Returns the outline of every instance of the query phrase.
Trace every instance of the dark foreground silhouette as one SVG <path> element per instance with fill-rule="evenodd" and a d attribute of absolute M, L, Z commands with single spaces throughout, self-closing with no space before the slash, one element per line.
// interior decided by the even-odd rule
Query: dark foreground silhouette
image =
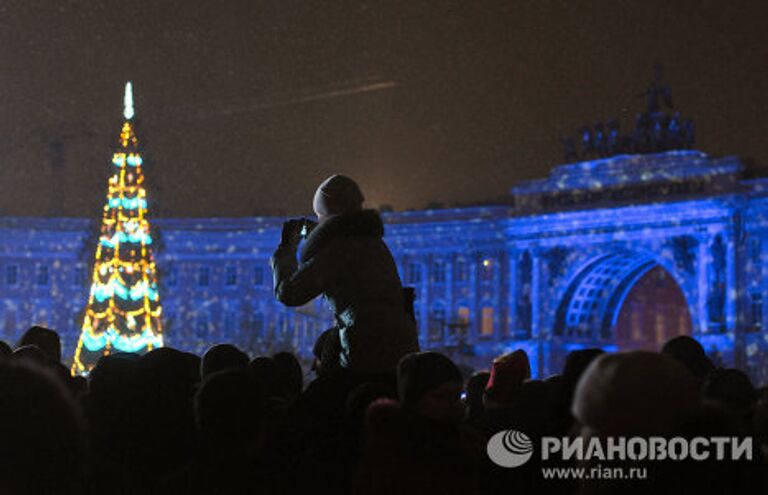
<path fill-rule="evenodd" d="M 606 354 L 596 349 L 575 351 L 568 356 L 562 374 L 531 380 L 528 356 L 521 350 L 500 357 L 469 378 L 446 356 L 432 352 L 407 354 L 390 373 L 361 373 L 322 364 L 323 346 L 339 345 L 323 336 L 316 347 L 315 377 L 305 385 L 300 363 L 289 353 L 249 358 L 232 345 L 215 345 L 202 358 L 166 347 L 144 355 L 116 354 L 102 358 L 87 379 L 70 376 L 61 362 L 58 336 L 52 330 L 32 328 L 15 349 L 0 342 L 0 494 L 179 493 L 189 494 L 292 493 L 372 494 L 599 493 L 753 493 L 765 486 L 767 469 L 764 455 L 768 450 L 768 395 L 738 370 L 714 368 L 695 340 L 681 336 L 669 342 L 661 353 L 639 352 Z M 520 468 L 504 468 L 492 463 L 485 451 L 489 437 L 508 428 L 526 433 L 536 444 L 542 436 L 582 438 L 627 435 L 675 437 L 754 436 L 752 461 L 616 462 L 611 466 L 646 466 L 649 473 L 645 480 L 544 480 L 540 470 L 549 462 L 535 458 Z"/>

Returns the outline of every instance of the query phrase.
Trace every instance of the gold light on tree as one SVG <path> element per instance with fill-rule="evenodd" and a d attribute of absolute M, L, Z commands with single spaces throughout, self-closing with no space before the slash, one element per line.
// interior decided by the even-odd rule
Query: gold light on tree
<path fill-rule="evenodd" d="M 142 163 L 132 121 L 134 116 L 132 86 L 128 81 L 125 91 L 124 113 L 125 119 L 120 135 L 118 147 L 112 159 L 112 174 L 108 181 L 108 191 L 94 263 L 91 287 L 81 333 L 75 353 L 72 373 L 87 373 L 101 356 L 114 352 L 142 353 L 163 345 L 161 315 L 162 311 L 157 286 L 157 273 L 152 251 L 152 240 L 147 213 L 147 204 Z"/>

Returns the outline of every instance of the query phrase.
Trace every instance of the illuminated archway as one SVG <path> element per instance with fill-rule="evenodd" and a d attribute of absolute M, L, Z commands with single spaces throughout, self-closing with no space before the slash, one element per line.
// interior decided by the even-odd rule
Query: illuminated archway
<path fill-rule="evenodd" d="M 686 297 L 675 279 L 650 254 L 631 251 L 620 251 L 605 255 L 591 261 L 572 279 L 558 308 L 553 335 L 576 342 L 580 341 L 587 345 L 615 346 L 620 349 L 658 349 L 659 345 L 673 336 L 691 333 L 691 316 Z"/>
<path fill-rule="evenodd" d="M 677 335 L 690 335 L 692 331 L 692 323 L 683 292 L 667 271 L 657 265 L 643 275 L 633 284 L 618 310 L 613 328 L 616 345 L 621 349 L 635 349 L 658 350 L 664 342 Z"/>

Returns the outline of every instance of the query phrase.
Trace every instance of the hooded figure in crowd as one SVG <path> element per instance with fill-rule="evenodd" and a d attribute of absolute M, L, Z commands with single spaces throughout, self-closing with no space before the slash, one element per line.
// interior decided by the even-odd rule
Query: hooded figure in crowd
<path fill-rule="evenodd" d="M 288 306 L 301 306 L 322 294 L 334 312 L 340 341 L 339 365 L 343 368 L 364 373 L 393 373 L 401 356 L 419 350 L 415 323 L 406 315 L 403 290 L 394 259 L 383 240 L 384 232 L 382 220 L 376 211 L 362 208 L 364 198 L 357 184 L 350 178 L 334 174 L 320 185 L 314 197 L 313 205 L 319 224 L 308 226 L 306 220 L 289 220 L 283 226 L 281 243 L 272 257 L 275 294 L 278 300 Z M 307 236 L 297 261 L 298 246 L 305 228 L 311 231 Z"/>
<path fill-rule="evenodd" d="M 512 352 L 499 357 L 493 361 L 483 400 L 486 409 L 490 409 L 509 406 L 519 392 L 524 382 L 531 377 L 530 363 L 527 353 L 520 348 Z"/>

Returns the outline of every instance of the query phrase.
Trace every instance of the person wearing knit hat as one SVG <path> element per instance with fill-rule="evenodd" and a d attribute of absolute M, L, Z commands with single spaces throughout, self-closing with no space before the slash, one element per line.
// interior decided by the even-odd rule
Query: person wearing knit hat
<path fill-rule="evenodd" d="M 447 357 L 436 352 L 423 352 L 408 354 L 399 361 L 397 369 L 397 376 L 398 396 L 403 409 L 411 411 L 423 417 L 445 423 L 458 423 L 463 418 L 464 410 L 460 397 L 463 386 L 463 378 L 457 366 Z"/>
<path fill-rule="evenodd" d="M 484 398 L 484 404 L 487 409 L 491 409 L 497 407 L 503 407 L 509 404 L 519 390 L 525 380 L 529 379 L 531 375 L 529 359 L 527 353 L 521 349 L 517 350 L 499 357 L 494 360 L 491 368 L 490 377 L 486 386 Z"/>
<path fill-rule="evenodd" d="M 331 216 L 342 214 L 348 212 L 360 210 L 364 201 L 364 197 L 359 187 L 355 181 L 348 177 L 340 174 L 335 174 L 323 181 L 317 189 L 313 201 L 313 208 L 320 222 Z"/>
<path fill-rule="evenodd" d="M 591 363 L 578 382 L 572 404 L 572 412 L 577 421 L 590 432 L 600 435 L 670 435 L 676 433 L 695 410 L 698 403 L 698 385 L 695 379 L 683 365 L 668 355 L 644 351 L 633 351 L 601 355 Z"/>
<path fill-rule="evenodd" d="M 399 359 L 407 353 L 419 350 L 415 323 L 407 314 L 403 288 L 394 259 L 384 241 L 384 225 L 377 211 L 363 208 L 364 197 L 358 185 L 351 178 L 337 174 L 328 178 L 320 184 L 313 198 L 313 206 L 319 222 L 313 226 L 299 250 L 302 228 L 308 225 L 306 220 L 289 220 L 284 224 L 280 243 L 272 258 L 275 297 L 286 306 L 301 306 L 322 294 L 334 312 L 339 343 L 338 360 L 339 367 L 362 373 L 387 373 L 393 376 Z"/>

